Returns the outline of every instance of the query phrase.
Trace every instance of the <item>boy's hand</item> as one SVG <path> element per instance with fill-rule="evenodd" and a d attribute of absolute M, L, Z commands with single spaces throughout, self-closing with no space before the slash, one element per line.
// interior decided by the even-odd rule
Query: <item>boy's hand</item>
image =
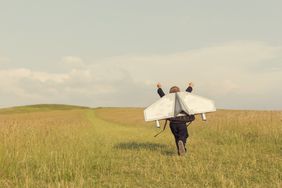
<path fill-rule="evenodd" d="M 160 83 L 157 83 L 157 88 L 161 88 L 162 87 Z"/>
<path fill-rule="evenodd" d="M 194 87 L 194 85 L 191 81 L 188 85 L 190 87 Z"/>

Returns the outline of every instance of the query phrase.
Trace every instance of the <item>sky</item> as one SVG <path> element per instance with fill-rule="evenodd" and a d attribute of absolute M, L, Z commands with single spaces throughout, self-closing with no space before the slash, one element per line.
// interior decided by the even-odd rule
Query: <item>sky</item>
<path fill-rule="evenodd" d="M 171 86 L 176 85 L 185 90 L 189 82 L 195 83 L 193 93 L 214 100 L 217 108 L 234 109 L 282 110 L 282 33 L 282 0 L 238 0 L 234 1 L 226 0 L 173 0 L 118 0 L 80 0 L 50 0 L 46 1 L 38 0 L 12 0 L 8 1 L 0 0 L 0 107 L 48 103 L 69 104 L 93 107 L 103 106 L 124 107 L 146 107 L 158 99 L 156 91 L 156 83 L 160 82 L 166 94 Z"/>

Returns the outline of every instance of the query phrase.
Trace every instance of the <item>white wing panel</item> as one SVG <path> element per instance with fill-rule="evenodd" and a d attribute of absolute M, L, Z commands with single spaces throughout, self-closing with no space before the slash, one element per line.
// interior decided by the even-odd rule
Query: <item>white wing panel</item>
<path fill-rule="evenodd" d="M 145 109 L 144 112 L 145 121 L 151 121 L 163 119 L 174 117 L 175 100 L 176 96 L 174 92 L 173 94 L 170 94 L 166 95 Z"/>
<path fill-rule="evenodd" d="M 182 105 L 177 96 L 176 94 L 175 105 L 174 112 L 174 116 L 177 116 L 181 111 L 182 113 Z"/>
<path fill-rule="evenodd" d="M 180 98 L 178 94 L 176 94 L 176 103 L 180 104 L 179 105 L 180 110 L 175 112 L 175 117 L 178 113 L 179 115 L 179 112 L 184 112 L 188 114 L 189 114 L 189 110 L 188 109 L 183 103 Z"/>
<path fill-rule="evenodd" d="M 178 96 L 182 105 L 184 105 L 186 109 L 188 109 L 190 115 L 194 114 L 198 114 L 203 113 L 212 112 L 216 111 L 216 109 L 213 101 L 209 99 L 202 97 L 186 92 L 181 92 L 177 93 Z"/>

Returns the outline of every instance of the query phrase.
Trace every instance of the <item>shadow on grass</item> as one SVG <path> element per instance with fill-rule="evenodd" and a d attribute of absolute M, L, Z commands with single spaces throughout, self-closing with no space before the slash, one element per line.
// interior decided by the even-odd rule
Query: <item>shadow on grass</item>
<path fill-rule="evenodd" d="M 171 148 L 164 144 L 161 144 L 149 142 L 145 142 L 143 143 L 131 141 L 132 142 L 125 142 L 117 144 L 114 147 L 114 149 L 127 150 L 147 150 L 161 153 L 161 154 L 170 156 L 175 155 L 175 153 Z"/>

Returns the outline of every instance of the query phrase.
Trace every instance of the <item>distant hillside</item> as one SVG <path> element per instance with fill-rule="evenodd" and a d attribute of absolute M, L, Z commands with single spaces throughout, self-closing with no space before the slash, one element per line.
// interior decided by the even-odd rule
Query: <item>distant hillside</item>
<path fill-rule="evenodd" d="M 88 109 L 88 107 L 78 106 L 73 105 L 57 104 L 38 104 L 34 105 L 20 106 L 15 107 L 7 108 L 0 109 L 0 114 L 11 113 L 24 113 L 29 112 L 44 111 L 61 110 L 66 110 L 83 109 Z"/>

